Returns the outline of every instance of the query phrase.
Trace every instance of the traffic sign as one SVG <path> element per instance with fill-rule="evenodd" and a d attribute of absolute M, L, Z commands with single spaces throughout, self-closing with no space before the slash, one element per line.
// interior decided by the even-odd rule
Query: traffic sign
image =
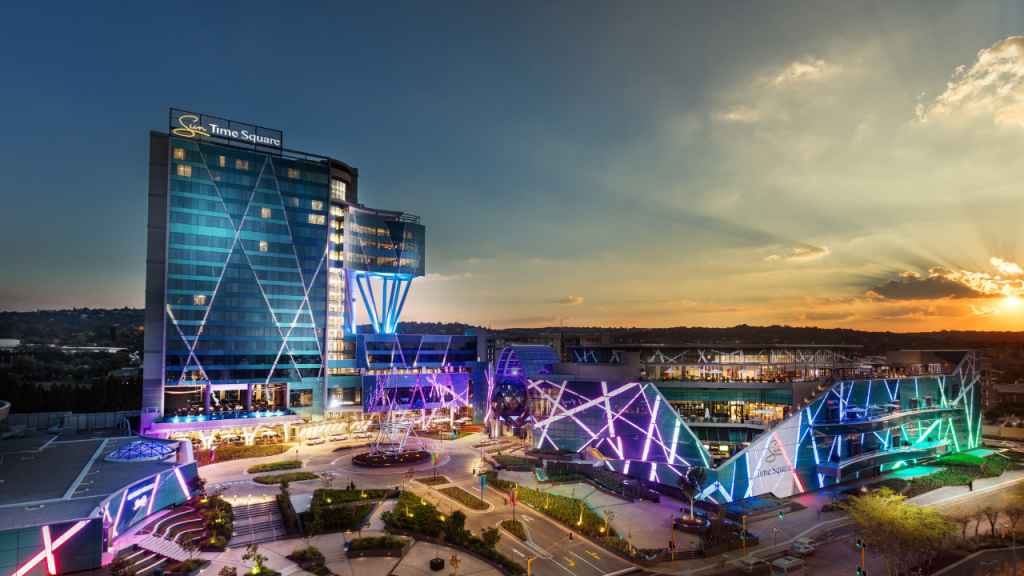
<path fill-rule="evenodd" d="M 779 531 L 777 526 L 773 526 L 772 532 L 777 534 Z"/>

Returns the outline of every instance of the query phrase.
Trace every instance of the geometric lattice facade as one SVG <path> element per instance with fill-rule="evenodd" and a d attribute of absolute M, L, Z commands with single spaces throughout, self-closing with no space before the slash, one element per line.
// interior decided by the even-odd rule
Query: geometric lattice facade
<path fill-rule="evenodd" d="M 951 374 L 868 380 L 830 382 L 821 393 L 754 438 L 750 444 L 710 469 L 701 497 L 716 502 L 728 502 L 768 493 L 783 497 L 825 487 L 865 475 L 913 464 L 917 460 L 979 447 L 981 433 L 980 382 L 976 354 L 967 351 Z M 651 382 L 605 382 L 532 379 L 527 382 L 534 416 L 533 435 L 535 447 L 574 450 L 597 449 L 610 469 L 654 483 L 672 486 L 689 465 L 711 468 L 717 446 L 702 443 Z"/>

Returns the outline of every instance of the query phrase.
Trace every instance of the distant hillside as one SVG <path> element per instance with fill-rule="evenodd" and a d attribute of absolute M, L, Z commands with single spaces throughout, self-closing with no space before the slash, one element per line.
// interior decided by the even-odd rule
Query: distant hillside
<path fill-rule="evenodd" d="M 128 348 L 132 351 L 142 351 L 142 342 L 144 310 L 127 308 L 106 310 L 85 308 L 68 310 L 44 310 L 33 312 L 0 312 L 0 338 L 19 339 L 24 343 L 49 344 L 57 343 L 68 346 L 116 346 Z"/>

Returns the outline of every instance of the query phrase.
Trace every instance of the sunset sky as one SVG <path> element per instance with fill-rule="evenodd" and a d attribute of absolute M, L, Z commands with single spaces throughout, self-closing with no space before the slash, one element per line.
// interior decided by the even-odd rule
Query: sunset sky
<path fill-rule="evenodd" d="M 899 331 L 1024 329 L 1024 127 L 1024 3 L 1015 2 L 585 2 L 131 3 L 9 3 L 0 8 L 0 99 L 4 110 L 0 192 L 0 309 L 143 306 L 149 130 L 167 130 L 168 108 L 175 107 L 280 129 L 288 148 L 329 155 L 359 168 L 361 203 L 420 215 L 427 229 L 427 277 L 414 282 L 403 320 L 464 322 L 492 326 L 715 326 L 781 324 Z"/>

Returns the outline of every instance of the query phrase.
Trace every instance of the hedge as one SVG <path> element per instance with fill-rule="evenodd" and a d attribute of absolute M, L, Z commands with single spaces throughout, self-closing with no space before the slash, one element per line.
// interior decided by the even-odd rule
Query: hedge
<path fill-rule="evenodd" d="M 348 549 L 353 551 L 360 550 L 395 549 L 403 548 L 406 544 L 406 540 L 391 536 L 376 537 L 360 538 L 354 539 L 348 542 Z"/>
<path fill-rule="evenodd" d="M 216 455 L 216 459 L 213 463 L 217 463 L 242 459 L 274 456 L 283 454 L 295 446 L 292 444 L 271 444 L 267 445 L 239 446 L 226 446 L 218 448 L 214 451 Z M 199 450 L 196 454 L 196 459 L 199 466 L 204 466 L 210 464 L 211 451 L 207 450 Z"/>
<path fill-rule="evenodd" d="M 485 510 L 489 506 L 481 498 L 474 495 L 459 487 L 438 488 L 439 492 L 468 507 L 475 510 Z"/>
<path fill-rule="evenodd" d="M 331 505 L 335 504 L 379 499 L 384 497 L 384 492 L 380 490 L 361 490 L 357 489 L 353 490 L 344 489 L 340 490 L 336 489 L 327 490 L 326 492 L 322 489 L 315 489 L 311 507 L 318 507 L 329 504 Z"/>
<path fill-rule="evenodd" d="M 247 473 L 252 474 L 257 473 L 300 468 L 302 467 L 302 461 L 298 460 L 288 460 L 279 462 L 259 464 L 251 467 L 247 470 Z"/>
<path fill-rule="evenodd" d="M 358 505 L 320 508 L 319 510 L 323 524 L 323 531 L 329 531 L 337 530 L 344 531 L 352 531 L 361 528 L 373 509 L 374 504 L 367 503 Z M 304 524 L 312 520 L 312 511 L 299 514 Z"/>
<path fill-rule="evenodd" d="M 317 475 L 311 472 L 295 472 L 272 475 L 258 476 L 252 479 L 258 483 L 268 485 L 279 484 L 283 481 L 291 482 L 318 479 Z"/>
<path fill-rule="evenodd" d="M 493 458 L 504 466 L 510 467 L 527 468 L 525 467 L 534 468 L 536 465 L 533 461 L 514 456 L 504 455 L 494 455 Z"/>
<path fill-rule="evenodd" d="M 961 453 L 956 453 L 938 458 L 935 462 L 936 465 L 954 466 L 981 467 L 986 462 L 983 458 L 969 454 Z"/>
<path fill-rule="evenodd" d="M 295 534 L 299 532 L 299 530 L 296 516 L 289 502 L 282 493 L 276 496 L 282 518 L 286 531 L 291 534 Z"/>

